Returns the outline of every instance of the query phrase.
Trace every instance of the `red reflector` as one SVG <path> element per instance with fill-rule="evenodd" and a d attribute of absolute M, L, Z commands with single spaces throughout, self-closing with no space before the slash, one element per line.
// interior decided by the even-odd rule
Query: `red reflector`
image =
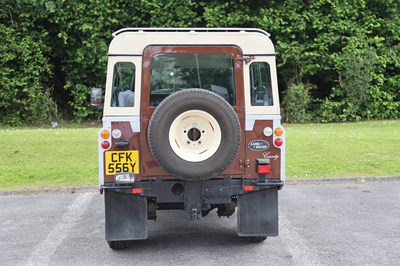
<path fill-rule="evenodd" d="M 254 186 L 250 185 L 245 185 L 244 188 L 245 191 L 253 191 L 254 190 Z"/>
<path fill-rule="evenodd" d="M 141 194 L 143 191 L 143 189 L 141 188 L 133 188 L 132 190 L 132 194 Z"/>
<path fill-rule="evenodd" d="M 257 169 L 258 174 L 269 174 L 271 173 L 271 169 L 270 165 L 258 165 L 258 169 Z"/>
<path fill-rule="evenodd" d="M 275 143 L 275 146 L 279 147 L 283 144 L 283 140 L 281 138 L 277 138 L 274 143 Z"/>
<path fill-rule="evenodd" d="M 104 149 L 108 149 L 110 147 L 110 143 L 108 141 L 104 141 L 101 143 L 101 147 Z"/>

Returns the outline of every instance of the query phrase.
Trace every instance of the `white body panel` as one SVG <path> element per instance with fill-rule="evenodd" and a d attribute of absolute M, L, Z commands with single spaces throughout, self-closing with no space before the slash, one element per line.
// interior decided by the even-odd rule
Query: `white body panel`
<path fill-rule="evenodd" d="M 267 32 L 257 29 L 204 29 L 200 28 L 186 29 L 155 29 L 129 28 L 119 30 L 113 34 L 114 38 L 111 43 L 109 48 L 108 73 L 112 73 L 113 68 L 115 63 L 123 61 L 135 63 L 136 71 L 135 89 L 141 87 L 142 55 L 145 48 L 150 45 L 231 45 L 238 46 L 242 51 L 244 56 L 254 56 L 254 59 L 249 63 L 244 63 L 244 82 L 246 114 L 275 114 L 279 116 L 280 112 L 275 57 L 275 50 Z M 251 106 L 250 101 L 250 86 L 249 67 L 251 62 L 266 62 L 270 65 L 271 73 L 271 80 L 274 106 Z M 136 89 L 134 98 L 135 100 L 133 108 L 111 108 L 110 104 L 112 80 L 112 75 L 108 75 L 106 85 L 107 88 L 105 97 L 104 116 L 133 115 L 139 115 L 140 90 Z"/>
<path fill-rule="evenodd" d="M 141 55 L 144 49 L 149 45 L 161 44 L 166 45 L 234 45 L 239 46 L 242 50 L 244 55 L 249 54 L 275 54 L 274 47 L 268 33 L 259 29 L 251 29 L 213 28 L 215 29 L 199 28 L 178 29 L 170 28 L 155 28 L 150 29 L 142 28 L 128 28 L 119 30 L 113 34 L 114 38 L 111 43 L 109 49 L 109 55 Z"/>

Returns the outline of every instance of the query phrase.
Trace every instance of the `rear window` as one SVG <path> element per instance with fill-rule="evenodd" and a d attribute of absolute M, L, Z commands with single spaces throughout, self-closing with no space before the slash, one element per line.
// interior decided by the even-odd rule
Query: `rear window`
<path fill-rule="evenodd" d="M 153 57 L 151 62 L 150 93 L 150 102 L 151 106 L 156 106 L 169 95 L 179 90 L 191 88 L 200 88 L 212 91 L 216 93 L 228 101 L 231 105 L 235 105 L 235 91 L 234 60 L 230 55 L 222 54 L 161 54 Z"/>

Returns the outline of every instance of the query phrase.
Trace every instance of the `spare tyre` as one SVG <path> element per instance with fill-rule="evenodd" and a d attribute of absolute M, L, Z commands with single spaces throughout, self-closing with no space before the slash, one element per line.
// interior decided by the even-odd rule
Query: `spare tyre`
<path fill-rule="evenodd" d="M 185 89 L 169 96 L 158 105 L 151 117 L 148 128 L 148 144 L 154 159 L 164 171 L 177 178 L 188 181 L 198 181 L 210 179 L 221 173 L 232 163 L 239 149 L 241 140 L 241 130 L 238 118 L 234 110 L 228 102 L 220 96 L 210 91 L 199 89 Z"/>

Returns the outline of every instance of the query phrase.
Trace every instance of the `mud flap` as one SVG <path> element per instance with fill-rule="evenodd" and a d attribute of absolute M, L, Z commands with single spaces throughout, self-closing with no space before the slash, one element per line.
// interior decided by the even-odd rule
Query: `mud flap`
<path fill-rule="evenodd" d="M 146 239 L 147 237 L 147 198 L 129 194 L 115 192 L 105 190 L 105 226 L 106 240 L 109 241 L 135 240 Z"/>
<path fill-rule="evenodd" d="M 246 237 L 261 236 L 278 236 L 278 195 L 277 188 L 273 188 L 271 189 L 266 189 L 244 194 L 238 197 L 238 213 L 237 217 L 238 235 Z"/>

